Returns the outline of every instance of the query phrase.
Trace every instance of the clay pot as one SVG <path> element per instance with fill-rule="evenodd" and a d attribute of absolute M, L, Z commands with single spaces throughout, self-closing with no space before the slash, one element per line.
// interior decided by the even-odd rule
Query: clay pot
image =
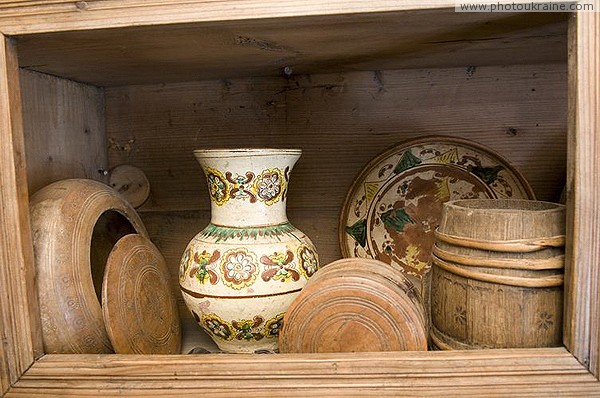
<path fill-rule="evenodd" d="M 104 266 L 114 244 L 120 237 L 134 232 L 146 237 L 147 233 L 139 217 L 131 205 L 112 189 L 99 182 L 82 179 L 69 179 L 50 184 L 33 195 L 30 202 L 31 219 L 36 267 L 36 281 L 41 315 L 44 349 L 45 353 L 108 353 L 113 351 L 104 323 L 100 300 Z"/>
<path fill-rule="evenodd" d="M 200 326 L 208 332 L 221 350 L 228 352 L 253 352 L 259 350 L 276 350 L 277 339 L 285 311 L 318 267 L 318 255 L 310 239 L 287 220 L 286 201 L 290 171 L 302 153 L 298 149 L 238 149 L 234 150 L 198 150 L 194 153 L 206 175 L 211 203 L 211 223 L 194 237 L 183 253 L 179 274 L 181 290 L 186 304 Z"/>

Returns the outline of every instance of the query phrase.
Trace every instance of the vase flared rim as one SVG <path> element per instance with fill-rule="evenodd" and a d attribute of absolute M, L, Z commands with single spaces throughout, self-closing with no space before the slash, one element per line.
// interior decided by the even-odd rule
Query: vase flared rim
<path fill-rule="evenodd" d="M 294 149 L 286 148 L 282 149 L 276 148 L 238 148 L 234 149 L 199 149 L 192 151 L 196 157 L 209 158 L 243 157 L 254 156 L 254 157 L 261 156 L 288 155 L 302 155 L 302 149 Z"/>

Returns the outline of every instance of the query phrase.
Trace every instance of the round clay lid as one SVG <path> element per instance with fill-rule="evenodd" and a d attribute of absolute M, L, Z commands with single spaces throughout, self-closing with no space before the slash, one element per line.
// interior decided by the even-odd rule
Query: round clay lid
<path fill-rule="evenodd" d="M 129 354 L 172 354 L 179 353 L 181 345 L 181 326 L 176 302 L 169 285 L 169 275 L 164 258 L 150 240 L 138 234 L 131 234 L 125 236 L 118 241 L 111 252 L 107 261 L 102 290 L 102 307 L 105 324 L 111 342 L 116 353 Z"/>
<path fill-rule="evenodd" d="M 310 280 L 290 306 L 285 314 L 282 328 L 279 335 L 279 350 L 283 353 L 311 353 L 427 350 L 427 332 L 424 311 L 415 287 L 406 279 L 400 271 L 387 264 L 378 261 L 354 258 L 336 261 L 320 269 Z"/>

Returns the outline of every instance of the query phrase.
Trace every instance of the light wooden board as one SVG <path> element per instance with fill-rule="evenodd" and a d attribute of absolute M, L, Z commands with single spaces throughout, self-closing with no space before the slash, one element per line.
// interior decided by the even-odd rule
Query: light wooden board
<path fill-rule="evenodd" d="M 600 240 L 600 204 L 597 200 L 600 196 L 600 123 L 600 61 L 598 57 L 600 53 L 600 16 L 596 13 L 585 13 L 573 18 L 570 28 L 569 121 L 569 149 L 567 183 L 567 261 L 565 290 L 566 294 L 564 339 L 565 345 L 571 349 L 574 355 L 598 377 L 600 373 L 600 359 L 598 355 L 600 344 L 600 296 L 599 285 L 600 273 L 598 269 Z M 581 319 L 590 319 L 583 323 Z"/>
<path fill-rule="evenodd" d="M 103 91 L 96 87 L 81 84 L 55 77 L 30 71 L 21 71 L 21 86 L 23 102 L 23 118 L 29 190 L 33 193 L 52 182 L 67 178 L 88 178 L 105 182 L 106 178 L 99 170 L 108 170 L 104 114 Z"/>
<path fill-rule="evenodd" d="M 38 317 L 39 310 L 34 292 L 34 271 L 31 266 L 33 261 L 25 169 L 20 90 L 15 46 L 13 42 L 0 35 L 0 199 L 0 299 L 1 303 L 0 324 L 2 339 L 0 346 L 0 396 L 8 389 L 33 362 L 35 357 L 41 354 L 41 330 Z"/>
<path fill-rule="evenodd" d="M 539 349 L 534 357 L 531 350 L 514 350 L 422 353 L 381 353 L 301 355 L 218 355 L 160 356 L 148 357 L 115 355 L 109 356 L 66 356 L 50 355 L 37 362 L 21 379 L 6 397 L 72 395 L 173 396 L 207 394 L 221 396 L 233 395 L 278 396 L 361 396 L 369 395 L 436 396 L 447 395 L 474 396 L 588 396 L 600 393 L 600 384 L 564 349 Z M 81 367 L 86 369 L 87 377 L 82 377 Z"/>
<path fill-rule="evenodd" d="M 107 114 L 107 135 L 110 143 L 109 160 L 111 167 L 125 163 L 140 167 L 149 178 L 152 197 L 139 209 L 143 211 L 184 210 L 209 210 L 209 202 L 203 174 L 192 155 L 192 149 L 216 147 L 300 147 L 304 152 L 292 173 L 288 207 L 333 212 L 339 210 L 351 182 L 368 161 L 392 145 L 423 135 L 440 134 L 463 137 L 488 146 L 506 157 L 529 181 L 540 200 L 557 200 L 563 187 L 566 170 L 566 68 L 562 64 L 503 67 L 496 67 L 408 70 L 300 76 L 289 80 L 281 78 L 258 78 L 110 88 L 106 90 Z"/>
<path fill-rule="evenodd" d="M 436 9 L 435 13 L 442 16 L 430 25 L 434 26 L 443 21 L 447 14 L 454 11 L 454 2 L 446 0 L 378 0 L 366 2 L 362 0 L 332 0 L 325 2 L 318 0 L 230 0 L 226 1 L 204 0 L 174 0 L 164 1 L 124 0 L 54 1 L 8 1 L 0 9 L 0 26 L 5 34 L 13 35 L 59 31 L 72 31 L 99 28 L 109 28 L 148 25 L 156 25 L 216 21 L 232 21 L 271 18 L 288 18 L 295 17 L 364 14 L 382 12 L 429 10 Z M 491 16 L 478 16 L 485 18 Z"/>
<path fill-rule="evenodd" d="M 111 86 L 257 76 L 282 76 L 284 67 L 291 66 L 294 74 L 308 74 L 386 69 L 528 64 L 562 62 L 566 61 L 566 15 L 557 13 L 532 14 L 457 13 L 452 9 L 415 12 L 409 11 L 288 18 L 283 24 L 280 19 L 265 19 L 173 25 L 136 26 L 124 29 L 94 30 L 19 36 L 20 63 L 22 67 L 100 86 Z M 90 9 L 106 6 L 110 1 L 79 3 L 88 4 Z M 2 29 L 2 9 L 0 9 L 0 29 Z"/>

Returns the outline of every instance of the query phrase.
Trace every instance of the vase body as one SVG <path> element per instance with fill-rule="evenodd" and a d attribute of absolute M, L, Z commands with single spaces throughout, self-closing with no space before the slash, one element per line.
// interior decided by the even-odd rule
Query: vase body
<path fill-rule="evenodd" d="M 193 153 L 206 174 L 211 202 L 211 222 L 191 240 L 183 254 L 180 266 L 179 281 L 185 303 L 200 326 L 210 335 L 221 350 L 228 352 L 254 352 L 258 350 L 275 350 L 280 327 L 286 310 L 319 266 L 317 253 L 310 239 L 288 221 L 286 213 L 287 191 L 291 169 L 300 156 L 301 150 L 281 149 L 240 149 L 236 150 L 198 150 Z"/>

